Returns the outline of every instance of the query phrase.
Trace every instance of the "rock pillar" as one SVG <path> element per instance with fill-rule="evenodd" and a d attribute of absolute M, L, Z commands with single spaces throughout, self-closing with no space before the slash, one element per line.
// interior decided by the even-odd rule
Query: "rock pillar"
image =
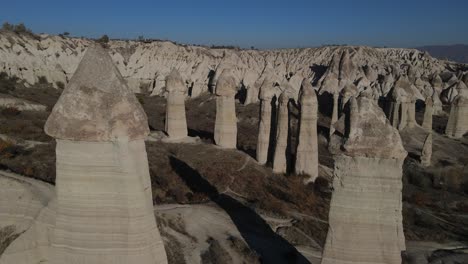
<path fill-rule="evenodd" d="M 428 97 L 425 102 L 425 108 L 423 121 L 422 126 L 426 131 L 432 131 L 433 113 L 433 101 L 431 97 Z"/>
<path fill-rule="evenodd" d="M 402 130 L 407 127 L 408 121 L 408 115 L 410 104 L 411 103 L 405 102 L 401 102 L 400 107 L 400 118 L 398 128 L 398 130 Z"/>
<path fill-rule="evenodd" d="M 445 133 L 448 137 L 455 138 L 461 138 L 464 134 L 468 132 L 468 88 L 464 83 L 460 81 L 457 87 L 458 94 L 453 101 L 451 105 L 450 115 L 448 121 Z"/>
<path fill-rule="evenodd" d="M 283 92 L 279 97 L 278 115 L 275 147 L 273 161 L 273 172 L 279 174 L 287 172 L 287 165 L 289 153 L 287 153 L 288 148 L 289 126 L 289 116 L 288 109 L 289 97 L 287 93 Z"/>
<path fill-rule="evenodd" d="M 299 130 L 297 150 L 296 151 L 296 155 L 295 172 L 298 174 L 304 174 L 309 177 L 304 182 L 314 182 L 318 175 L 318 154 L 317 131 L 317 99 L 315 91 L 310 83 L 305 79 L 302 83 L 299 100 L 300 110 Z"/>
<path fill-rule="evenodd" d="M 187 89 L 179 72 L 174 68 L 166 78 L 166 89 L 168 93 L 167 97 L 166 112 L 165 128 L 168 135 L 170 139 L 175 139 L 175 140 L 184 138 L 188 136 L 185 108 L 185 94 Z"/>
<path fill-rule="evenodd" d="M 259 164 L 266 164 L 268 159 L 268 154 L 270 139 L 271 127 L 272 109 L 271 102 L 274 96 L 274 91 L 273 87 L 269 87 L 263 86 L 260 91 L 259 97 L 260 99 L 260 110 L 259 131 L 257 144 L 256 155 L 257 160 Z"/>
<path fill-rule="evenodd" d="M 51 230 L 49 263 L 97 264 L 104 263 L 167 263 L 164 245 L 157 227 L 153 210 L 151 185 L 147 157 L 144 140 L 149 132 L 146 116 L 142 108 L 113 63 L 107 51 L 99 46 L 90 46 L 85 54 L 75 73 L 53 109 L 45 126 L 46 133 L 56 139 L 57 170 L 56 183 L 56 211 L 54 225 Z"/>
<path fill-rule="evenodd" d="M 225 148 L 236 148 L 237 140 L 237 121 L 235 109 L 235 103 L 236 83 L 231 71 L 226 68 L 220 76 L 216 85 L 216 117 L 214 133 L 214 138 L 216 145 Z"/>
<path fill-rule="evenodd" d="M 407 126 L 410 128 L 414 128 L 416 125 L 417 124 L 416 119 L 416 102 L 413 100 L 409 102 L 407 108 L 408 109 L 407 116 Z"/>
<path fill-rule="evenodd" d="M 350 264 L 357 263 L 401 264 L 401 251 L 405 250 L 405 242 L 402 224 L 402 166 L 407 153 L 404 149 L 398 131 L 390 125 L 381 109 L 371 98 L 359 97 L 356 106 L 351 106 L 349 135 L 347 139 L 340 136 L 345 134 L 344 131 L 333 136 L 330 143 L 330 150 L 335 158 L 335 164 L 332 196 L 329 215 L 329 229 L 323 253 L 322 264 Z"/>

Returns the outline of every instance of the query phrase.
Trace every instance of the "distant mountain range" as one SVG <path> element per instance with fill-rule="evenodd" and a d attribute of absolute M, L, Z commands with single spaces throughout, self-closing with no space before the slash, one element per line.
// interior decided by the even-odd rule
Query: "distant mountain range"
<path fill-rule="evenodd" d="M 439 45 L 429 46 L 417 47 L 415 48 L 421 51 L 426 51 L 433 57 L 440 59 L 444 59 L 462 63 L 468 63 L 468 45 L 460 44 L 456 45 Z"/>

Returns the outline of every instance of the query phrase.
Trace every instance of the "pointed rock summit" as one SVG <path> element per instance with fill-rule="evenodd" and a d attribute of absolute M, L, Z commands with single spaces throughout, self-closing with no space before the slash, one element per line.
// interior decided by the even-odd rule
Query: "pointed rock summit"
<path fill-rule="evenodd" d="M 45 128 L 46 133 L 54 138 L 81 141 L 112 141 L 120 137 L 127 137 L 132 140 L 145 138 L 149 131 L 146 114 L 116 67 L 107 51 L 99 45 L 89 47 L 77 69 L 52 111 L 46 123 Z"/>

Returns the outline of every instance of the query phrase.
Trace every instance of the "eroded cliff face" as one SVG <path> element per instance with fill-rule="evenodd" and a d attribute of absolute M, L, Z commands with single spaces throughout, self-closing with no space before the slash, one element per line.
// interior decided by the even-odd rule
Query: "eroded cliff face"
<path fill-rule="evenodd" d="M 332 58 L 342 58 L 343 51 L 347 50 L 345 63 L 336 65 L 338 78 L 349 78 L 360 87 L 372 86 L 378 95 L 384 95 L 388 92 L 385 87 L 392 85 L 382 80 L 394 79 L 385 76 L 400 74 L 403 65 L 409 66 L 420 91 L 427 89 L 423 84 L 429 84 L 435 74 L 437 76 L 448 69 L 457 72 L 457 66 L 452 63 L 437 60 L 424 53 L 411 49 L 401 49 L 329 46 L 316 48 L 270 50 L 266 51 L 248 50 L 212 49 L 206 47 L 177 45 L 170 42 L 158 41 L 147 43 L 132 41 L 110 41 L 109 48 L 113 60 L 133 91 L 161 95 L 165 93 L 165 79 L 174 67 L 179 71 L 187 86 L 190 96 L 195 97 L 209 90 L 210 85 L 215 85 L 216 77 L 226 68 L 232 68 L 239 89 L 244 88 L 251 91 L 258 91 L 258 86 L 265 76 L 276 76 L 279 82 L 288 80 L 298 93 L 303 77 L 315 82 L 323 81 L 327 74 L 333 71 Z M 46 77 L 47 81 L 58 87 L 60 82 L 66 84 L 73 74 L 86 49 L 92 41 L 87 39 L 42 35 L 36 38 L 24 35 L 19 35 L 9 32 L 0 32 L 0 71 L 4 71 L 11 75 L 15 75 L 31 84 L 38 82 L 40 77 Z M 248 103 L 255 102 L 259 99 L 254 95 L 249 98 Z M 441 87 L 446 88 L 446 82 Z"/>

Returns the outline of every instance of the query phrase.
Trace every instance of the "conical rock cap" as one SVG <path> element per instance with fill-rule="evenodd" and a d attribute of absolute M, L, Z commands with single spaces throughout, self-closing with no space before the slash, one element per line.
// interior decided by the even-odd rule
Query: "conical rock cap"
<path fill-rule="evenodd" d="M 128 138 L 128 140 L 143 139 L 149 132 L 147 117 L 141 106 L 116 67 L 107 51 L 99 45 L 93 45 L 88 48 L 76 71 L 54 107 L 45 125 L 45 132 L 54 138 L 78 141 L 114 141 L 118 138 Z"/>

